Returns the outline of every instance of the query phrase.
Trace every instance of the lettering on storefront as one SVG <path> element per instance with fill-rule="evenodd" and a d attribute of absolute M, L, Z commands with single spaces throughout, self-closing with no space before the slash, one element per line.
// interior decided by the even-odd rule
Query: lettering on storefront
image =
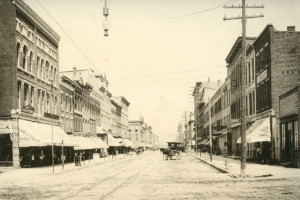
<path fill-rule="evenodd" d="M 12 122 L 10 121 L 0 121 L 0 134 L 11 134 L 13 131 L 12 126 Z"/>
<path fill-rule="evenodd" d="M 259 83 L 266 79 L 268 77 L 267 72 L 267 70 L 264 70 L 262 73 L 257 76 L 257 83 Z"/>
<path fill-rule="evenodd" d="M 46 113 L 45 111 L 44 116 L 44 117 L 49 118 L 56 120 L 59 120 L 59 116 L 57 115 L 52 114 L 50 113 Z"/>

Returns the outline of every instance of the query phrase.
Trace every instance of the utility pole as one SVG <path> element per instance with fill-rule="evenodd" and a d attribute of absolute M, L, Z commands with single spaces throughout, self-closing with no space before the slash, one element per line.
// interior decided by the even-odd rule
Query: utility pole
<path fill-rule="evenodd" d="M 187 116 L 186 115 L 187 111 L 184 111 L 184 116 L 180 116 L 184 118 L 184 130 L 185 140 L 184 138 L 185 145 L 185 149 L 187 149 L 187 132 L 188 134 L 187 127 Z"/>
<path fill-rule="evenodd" d="M 208 108 L 209 112 L 208 110 L 209 116 L 209 129 L 210 143 L 210 162 L 212 162 L 212 144 L 213 146 L 212 140 L 212 136 L 211 121 L 211 111 L 210 98 L 208 98 L 208 106 L 209 104 Z"/>
<path fill-rule="evenodd" d="M 223 19 L 224 21 L 226 20 L 230 20 L 241 19 L 242 21 L 242 59 L 241 72 L 242 76 L 241 78 L 242 82 L 241 89 L 241 110 L 240 108 L 241 114 L 241 120 L 240 118 L 241 124 L 241 175 L 244 179 L 246 176 L 246 155 L 247 151 L 246 142 L 246 123 L 245 114 L 246 108 L 245 110 L 246 100 L 245 95 L 246 75 L 246 45 L 246 18 L 255 18 L 264 17 L 262 14 L 257 16 L 246 16 L 246 8 L 264 8 L 264 6 L 263 5 L 259 6 L 250 6 L 246 5 L 245 0 L 242 0 L 242 6 L 224 6 L 224 8 L 242 8 L 242 17 L 235 17 L 227 18 L 226 15 Z"/>

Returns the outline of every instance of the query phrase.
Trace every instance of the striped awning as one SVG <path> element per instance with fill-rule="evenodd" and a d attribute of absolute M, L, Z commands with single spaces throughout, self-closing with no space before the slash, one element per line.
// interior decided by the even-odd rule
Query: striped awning
<path fill-rule="evenodd" d="M 91 137 L 75 136 L 74 139 L 76 142 L 76 146 L 73 148 L 76 150 L 82 150 L 93 149 L 108 148 L 108 146 L 100 139 L 96 137 Z"/>
<path fill-rule="evenodd" d="M 124 146 L 129 147 L 135 148 L 134 147 L 136 146 L 128 139 L 123 139 L 124 143 Z"/>
<path fill-rule="evenodd" d="M 108 146 L 121 146 L 121 145 L 111 134 L 107 134 L 108 144 Z"/>
<path fill-rule="evenodd" d="M 38 146 L 36 147 L 47 146 L 51 146 L 52 144 L 56 146 L 61 146 L 63 142 L 64 146 L 75 146 L 76 144 L 73 138 L 65 133 L 61 127 L 57 126 L 52 126 L 48 124 L 46 124 L 35 122 L 20 119 L 18 120 L 19 138 L 19 147 L 31 147 Z"/>

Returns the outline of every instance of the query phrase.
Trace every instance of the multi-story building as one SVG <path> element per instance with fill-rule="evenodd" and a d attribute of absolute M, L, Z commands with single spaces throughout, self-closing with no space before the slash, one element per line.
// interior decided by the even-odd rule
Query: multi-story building
<path fill-rule="evenodd" d="M 112 103 L 111 110 L 111 120 L 112 118 L 111 124 L 112 134 L 113 136 L 117 136 L 122 137 L 121 120 L 122 108 L 118 103 L 113 100 L 111 100 L 111 105 Z"/>
<path fill-rule="evenodd" d="M 73 134 L 74 126 L 74 100 L 75 88 L 77 84 L 76 82 L 72 80 L 65 76 L 61 76 L 60 79 L 61 100 L 61 115 L 62 127 L 66 133 L 71 134 Z"/>
<path fill-rule="evenodd" d="M 199 143 L 206 139 L 207 135 L 208 127 L 203 125 L 207 123 L 208 123 L 208 112 L 204 112 L 205 105 L 208 101 L 211 98 L 221 85 L 221 81 L 214 82 L 210 82 L 210 79 L 208 79 L 208 82 L 197 82 L 194 88 L 193 94 L 194 98 L 194 106 L 195 126 L 195 130 L 196 138 L 195 136 L 196 144 L 196 149 L 199 149 Z"/>
<path fill-rule="evenodd" d="M 140 115 L 139 120 L 130 120 L 129 123 L 129 133 L 130 139 L 135 146 L 138 147 L 153 147 L 153 138 L 152 140 L 153 134 L 152 127 L 148 125 L 144 122 L 144 119 L 142 115 L 141 117 Z M 159 139 L 157 138 L 154 140 L 156 141 Z M 158 145 L 158 143 L 154 143 L 157 145 Z"/>
<path fill-rule="evenodd" d="M 129 120 L 129 127 L 130 139 L 135 146 L 138 147 L 142 146 L 142 135 L 144 131 L 143 124 L 144 126 L 144 118 L 140 116 L 139 119 L 140 120 Z"/>
<path fill-rule="evenodd" d="M 300 55 L 300 51 L 296 50 L 300 48 L 300 32 L 295 30 L 295 26 L 287 27 L 287 31 L 279 31 L 274 28 L 273 25 L 267 25 L 265 29 L 261 33 L 253 44 L 255 53 L 255 70 L 256 92 L 256 120 L 261 119 L 270 119 L 271 129 L 269 133 L 271 136 L 271 141 L 265 144 L 267 151 L 270 151 L 269 155 L 265 156 L 273 160 L 280 161 L 285 160 L 285 156 L 280 152 L 283 152 L 282 146 L 285 140 L 280 139 L 286 136 L 280 132 L 279 96 L 295 87 L 299 85 L 300 81 Z"/>
<path fill-rule="evenodd" d="M 97 134 L 97 126 L 100 126 L 100 92 L 97 88 L 95 74 L 91 69 L 78 70 L 74 67 L 72 71 L 64 71 L 60 72 L 61 77 L 66 77 L 76 83 L 74 91 L 74 126 L 73 124 L 74 130 L 74 134 L 80 136 L 91 136 L 95 137 Z M 64 104 L 67 106 L 64 112 L 68 112 L 70 110 L 71 102 L 69 108 L 68 105 L 69 97 L 66 96 L 64 100 L 63 98 L 62 105 L 63 105 L 62 109 L 65 109 Z"/>
<path fill-rule="evenodd" d="M 122 96 L 118 96 L 120 97 L 112 97 L 112 99 L 120 105 L 122 109 L 121 110 L 121 123 L 120 121 L 121 129 L 121 136 L 128 139 L 130 138 L 128 130 L 129 129 L 128 118 L 128 109 L 130 104 L 128 100 L 124 97 Z"/>
<path fill-rule="evenodd" d="M 230 77 L 231 85 L 231 92 L 230 96 L 231 110 L 230 118 L 231 126 L 231 142 L 227 142 L 232 144 L 231 148 L 233 148 L 230 150 L 233 154 L 238 156 L 240 152 L 239 149 L 239 144 L 237 144 L 237 140 L 240 136 L 240 128 L 241 122 L 240 124 L 241 110 L 241 96 L 242 76 L 241 71 L 242 63 L 242 38 L 238 37 L 226 58 L 227 66 L 227 77 Z M 256 38 L 252 37 L 247 37 L 246 40 L 246 45 L 248 46 L 254 42 Z"/>
<path fill-rule="evenodd" d="M 300 98 L 300 86 L 298 86 L 279 96 L 279 107 L 280 129 L 280 162 L 290 162 L 299 167 L 300 159 L 300 125 L 299 127 L 300 121 L 300 108 L 299 104 Z"/>
<path fill-rule="evenodd" d="M 65 146 L 72 145 L 67 141 L 68 137 L 60 127 L 60 92 L 58 70 L 59 72 L 59 62 L 58 49 L 60 36 L 22 0 L 11 1 L 9 0 L 4 0 L 0 2 L 0 11 L 2 19 L 0 22 L 0 44 L 2 48 L 0 55 L 1 59 L 0 66 L 0 125 L 1 129 L 0 146 L 0 161 L 12 162 L 14 167 L 20 167 L 20 162 L 24 165 L 32 165 L 50 161 L 51 163 L 51 144 L 55 145 L 61 145 L 63 137 Z M 53 152 L 57 155 L 62 154 L 56 147 Z M 3 150 L 2 146 L 9 147 Z M 54 129 L 51 133 L 51 125 Z M 35 149 L 34 153 L 30 150 Z M 53 134 L 53 140 L 50 139 Z"/>

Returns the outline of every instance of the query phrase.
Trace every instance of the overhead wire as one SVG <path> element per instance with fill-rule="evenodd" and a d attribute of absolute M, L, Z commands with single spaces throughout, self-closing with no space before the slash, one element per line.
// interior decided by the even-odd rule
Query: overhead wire
<path fill-rule="evenodd" d="M 91 60 L 84 52 L 79 46 L 72 38 L 67 32 L 59 23 L 53 16 L 45 7 L 39 0 L 35 0 L 49 16 L 54 22 L 63 32 L 72 43 L 97 72 L 101 73 L 101 72 Z M 165 73 L 150 75 L 142 76 L 144 75 L 139 76 L 127 77 L 123 77 L 124 79 L 141 78 L 157 76 L 172 75 L 176 74 L 185 73 L 196 71 L 198 71 L 201 69 L 194 69 L 190 70 L 177 72 L 173 72 Z M 230 0 L 223 3 L 221 4 L 205 10 L 197 12 L 188 13 L 181 15 L 175 16 L 177 17 L 181 17 L 188 16 L 192 15 L 199 14 L 213 10 L 220 7 L 221 6 L 238 1 L 238 0 L 232 1 L 234 0 Z M 194 76 L 192 77 L 188 77 L 176 79 L 165 79 L 162 81 L 166 81 L 170 80 L 170 81 L 187 79 L 189 78 L 200 77 L 198 76 Z M 112 87 L 119 95 L 119 93 L 116 89 L 112 84 L 109 85 Z M 214 73 L 217 74 L 221 74 L 219 73 Z M 144 83 L 148 83 L 146 82 L 144 81 Z"/>
<path fill-rule="evenodd" d="M 229 0 L 225 2 L 216 6 L 200 11 L 193 12 L 181 14 L 179 15 L 169 15 L 161 13 L 156 13 L 152 12 L 153 14 L 148 14 L 151 13 L 151 12 L 142 10 L 140 9 L 127 6 L 126 7 L 131 10 L 146 17 L 155 18 L 165 19 L 172 18 L 179 18 L 186 17 L 194 15 L 196 15 L 211 11 L 222 7 L 222 6 L 237 2 L 239 0 Z"/>
<path fill-rule="evenodd" d="M 202 69 L 197 68 L 189 70 L 181 71 L 170 72 L 164 73 L 150 74 L 134 76 L 130 76 L 118 77 L 120 79 L 132 79 L 145 78 L 149 78 L 163 76 L 173 75 L 187 73 L 201 71 L 205 69 L 210 69 L 213 67 L 207 67 L 205 68 L 200 68 Z M 220 66 L 219 66 L 220 68 L 222 67 Z M 222 68 L 224 67 L 223 65 Z"/>
<path fill-rule="evenodd" d="M 95 65 L 91 60 L 77 44 L 67 32 L 58 22 L 53 16 L 45 7 L 43 4 L 41 4 L 39 0 L 35 0 L 43 9 L 55 23 L 63 32 L 68 38 L 72 43 L 79 51 L 91 65 L 97 72 L 101 74 L 101 72 Z M 112 84 L 109 85 L 119 94 L 119 92 L 114 88 Z"/>

